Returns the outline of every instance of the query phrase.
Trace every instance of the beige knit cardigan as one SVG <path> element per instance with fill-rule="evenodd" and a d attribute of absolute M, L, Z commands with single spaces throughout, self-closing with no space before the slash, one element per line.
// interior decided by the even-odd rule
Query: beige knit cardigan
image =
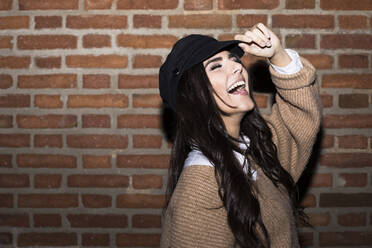
<path fill-rule="evenodd" d="M 218 188 L 213 167 L 202 165 L 193 165 L 185 168 L 182 172 L 167 209 L 165 215 L 161 239 L 161 247 L 183 248 L 187 247 L 210 248 L 225 248 L 234 246 L 234 237 L 228 225 L 226 210 L 218 207 L 223 206 L 218 194 Z M 304 169 L 310 155 L 320 123 L 321 109 L 314 68 L 306 59 L 301 58 L 303 67 L 298 73 L 290 75 L 279 74 L 270 67 L 272 79 L 277 89 L 276 102 L 272 107 L 271 115 L 264 116 L 273 134 L 273 140 L 278 149 L 278 156 L 282 166 L 288 171 L 296 182 Z M 258 198 L 263 221 L 268 232 L 272 248 L 299 247 L 298 237 L 288 195 L 282 188 L 275 187 L 258 166 L 254 165 L 257 170 L 257 178 Z"/>

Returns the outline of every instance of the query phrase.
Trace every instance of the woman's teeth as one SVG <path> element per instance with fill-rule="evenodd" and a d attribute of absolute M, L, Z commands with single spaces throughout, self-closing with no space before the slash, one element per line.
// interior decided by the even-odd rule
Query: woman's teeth
<path fill-rule="evenodd" d="M 229 87 L 227 91 L 228 91 L 229 94 L 231 94 L 235 91 L 242 87 L 243 86 L 245 86 L 245 82 L 243 81 L 239 81 L 235 83 Z"/>

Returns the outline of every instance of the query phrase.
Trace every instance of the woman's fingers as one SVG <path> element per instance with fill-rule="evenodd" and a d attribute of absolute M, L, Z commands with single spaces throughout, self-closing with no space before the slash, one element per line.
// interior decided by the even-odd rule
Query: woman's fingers
<path fill-rule="evenodd" d="M 264 24 L 260 23 L 255 26 L 263 33 L 266 38 L 270 40 L 271 38 L 270 32 L 269 30 Z"/>

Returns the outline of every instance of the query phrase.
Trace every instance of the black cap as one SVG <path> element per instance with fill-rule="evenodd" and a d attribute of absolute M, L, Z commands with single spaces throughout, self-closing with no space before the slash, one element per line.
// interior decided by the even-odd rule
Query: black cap
<path fill-rule="evenodd" d="M 179 81 L 184 72 L 199 63 L 209 58 L 223 50 L 227 50 L 235 54 L 240 57 L 244 56 L 244 51 L 237 45 L 243 41 L 234 40 L 224 41 L 219 41 L 209 36 L 194 34 L 185 37 L 176 42 L 159 71 L 159 85 L 160 95 L 165 105 L 172 108 L 174 111 L 176 108 L 176 94 Z"/>

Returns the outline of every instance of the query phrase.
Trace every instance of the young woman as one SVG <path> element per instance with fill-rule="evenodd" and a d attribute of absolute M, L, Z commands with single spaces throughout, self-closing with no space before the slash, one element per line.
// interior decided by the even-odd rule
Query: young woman
<path fill-rule="evenodd" d="M 165 215 L 160 247 L 255 247 L 300 247 L 295 223 L 304 214 L 297 204 L 295 185 L 306 165 L 320 124 L 320 103 L 314 68 L 308 61 L 302 58 L 293 50 L 283 49 L 277 36 L 263 24 L 258 24 L 244 34 L 235 36 L 236 40 L 220 42 L 210 37 L 201 35 L 191 35 L 181 39 L 175 45 L 160 69 L 159 78 L 160 93 L 164 103 L 176 111 L 177 121 L 177 130 L 172 150 L 167 191 L 169 198 Z M 265 57 L 269 60 L 272 80 L 277 90 L 276 99 L 269 116 L 260 115 L 252 95 L 249 73 L 238 59 L 245 53 Z"/>

